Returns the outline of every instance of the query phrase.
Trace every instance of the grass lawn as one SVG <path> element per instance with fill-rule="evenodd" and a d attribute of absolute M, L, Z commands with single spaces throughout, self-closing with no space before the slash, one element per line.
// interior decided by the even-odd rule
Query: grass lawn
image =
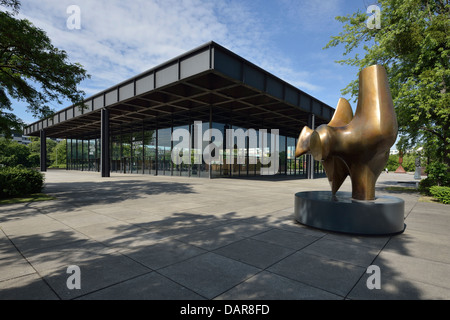
<path fill-rule="evenodd" d="M 32 202 L 43 201 L 55 200 L 56 198 L 52 196 L 42 193 L 36 193 L 38 194 L 33 194 L 21 197 L 5 199 L 0 199 L 0 205 L 5 205 L 9 204 L 22 203 Z"/>
<path fill-rule="evenodd" d="M 390 191 L 402 192 L 413 193 L 419 192 L 418 189 L 414 187 L 409 187 L 394 186 L 390 187 L 386 187 L 385 190 Z"/>
<path fill-rule="evenodd" d="M 391 186 L 393 187 L 389 187 L 383 188 L 387 191 L 399 192 L 410 193 L 419 193 L 418 189 L 414 187 L 403 187 Z M 422 195 L 420 195 L 419 202 L 439 203 L 440 203 L 438 200 L 430 196 Z"/>

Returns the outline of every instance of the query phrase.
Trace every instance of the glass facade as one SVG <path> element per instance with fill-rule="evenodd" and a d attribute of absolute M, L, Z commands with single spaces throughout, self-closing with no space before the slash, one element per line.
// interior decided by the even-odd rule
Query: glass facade
<path fill-rule="evenodd" d="M 273 174 L 306 177 L 307 171 L 307 155 L 295 159 L 296 138 L 280 135 L 273 142 L 271 131 L 267 129 L 267 134 L 263 135 L 263 131 L 233 125 L 233 122 L 197 121 L 188 119 L 185 124 L 175 125 L 167 126 L 167 122 L 160 128 L 157 122 L 149 123 L 142 122 L 127 125 L 113 131 L 110 136 L 111 172 L 156 175 L 195 177 L 250 177 L 259 176 L 265 168 L 278 168 Z M 67 170 L 100 171 L 101 142 L 99 137 L 91 139 L 67 139 Z M 325 174 L 321 163 L 315 161 L 313 172 L 317 175 Z M 227 129 L 233 129 L 234 137 L 227 136 Z M 212 136 L 208 136 L 207 131 L 211 127 Z M 273 166 L 272 161 L 279 161 L 277 166 Z M 205 155 L 210 157 L 211 161 L 205 161 Z M 278 149 L 278 158 L 275 160 L 276 148 Z M 172 134 L 181 132 L 185 135 Z"/>

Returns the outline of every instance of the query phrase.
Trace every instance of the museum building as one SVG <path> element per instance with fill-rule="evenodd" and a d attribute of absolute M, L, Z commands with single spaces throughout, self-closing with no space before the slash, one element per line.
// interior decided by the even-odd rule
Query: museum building
<path fill-rule="evenodd" d="M 260 175 L 263 167 L 268 165 L 260 158 L 272 155 L 275 149 L 279 155 L 275 175 L 291 175 L 308 178 L 324 174 L 321 164 L 308 155 L 295 159 L 295 151 L 298 135 L 305 125 L 315 128 L 330 121 L 334 112 L 333 108 L 239 56 L 215 42 L 210 42 L 86 99 L 83 106 L 71 106 L 55 113 L 52 117 L 35 122 L 24 129 L 24 136 L 41 136 L 41 171 L 46 171 L 46 138 L 67 139 L 67 170 L 97 171 L 104 177 L 109 177 L 111 172 L 196 177 L 248 177 Z M 250 143 L 250 137 L 246 137 L 244 143 L 226 143 L 227 129 L 255 129 L 258 137 L 260 129 L 267 129 L 268 135 L 267 144 L 255 146 Z M 191 143 L 188 151 L 193 161 L 173 161 L 172 151 L 179 141 L 172 141 L 172 133 L 178 129 L 185 129 L 192 141 L 201 141 L 201 146 Z M 216 143 L 220 161 L 197 161 L 207 146 Z M 216 129 L 223 133 L 223 141 L 198 139 L 199 133 L 204 139 L 204 133 L 209 129 Z M 275 148 L 270 137 L 272 129 L 277 129 L 279 134 Z M 243 157 L 244 161 L 236 161 L 237 157 Z"/>

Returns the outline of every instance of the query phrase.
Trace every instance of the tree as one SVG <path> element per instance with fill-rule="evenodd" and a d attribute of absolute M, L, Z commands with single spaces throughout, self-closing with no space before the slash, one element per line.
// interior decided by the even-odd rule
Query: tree
<path fill-rule="evenodd" d="M 16 141 L 8 139 L 2 137 L 0 140 L 0 164 L 7 166 L 13 167 L 18 165 L 22 165 L 26 167 L 30 166 L 29 159 L 30 154 L 30 150 L 24 145 L 20 144 Z"/>
<path fill-rule="evenodd" d="M 36 137 L 31 137 L 32 142 L 27 145 L 28 148 L 30 153 L 30 163 L 32 163 L 32 166 L 38 166 L 40 162 L 36 163 L 36 159 L 40 159 L 40 138 Z M 52 165 L 52 156 L 57 145 L 57 142 L 51 139 L 47 139 L 46 142 L 46 152 L 47 158 L 46 162 L 48 166 Z"/>
<path fill-rule="evenodd" d="M 410 146 L 422 139 L 426 146 L 428 141 L 437 140 L 439 144 L 432 144 L 435 148 L 433 153 L 437 160 L 450 164 L 450 18 L 450 7 L 449 0 L 379 0 L 381 29 L 369 28 L 366 22 L 368 18 L 365 11 L 335 18 L 344 24 L 343 31 L 337 36 L 333 36 L 324 49 L 344 44 L 345 48 L 344 57 L 362 47 L 365 56 L 357 55 L 336 62 L 358 67 L 360 70 L 374 64 L 382 64 L 388 72 L 391 91 L 398 119 L 400 135 L 406 135 Z M 358 79 L 354 79 L 341 93 L 345 94 L 351 93 L 356 101 L 358 92 Z"/>
<path fill-rule="evenodd" d="M 394 155 L 390 155 L 386 164 L 386 168 L 387 168 L 389 172 L 393 172 L 398 168 L 399 164 L 399 156 L 398 154 Z"/>
<path fill-rule="evenodd" d="M 0 5 L 10 8 L 12 12 L 0 12 L 0 132 L 8 136 L 11 134 L 11 129 L 21 130 L 22 121 L 12 113 L 13 109 L 11 99 L 24 101 L 28 104 L 27 108 L 35 117 L 44 118 L 52 115 L 53 111 L 49 105 L 50 102 L 56 102 L 61 104 L 63 99 L 69 99 L 74 104 L 81 105 L 85 93 L 77 89 L 77 85 L 85 79 L 90 77 L 85 69 L 78 63 L 70 63 L 66 52 L 53 46 L 50 39 L 44 31 L 36 27 L 29 21 L 25 19 L 19 19 L 15 17 L 20 8 L 20 0 L 0 0 Z"/>

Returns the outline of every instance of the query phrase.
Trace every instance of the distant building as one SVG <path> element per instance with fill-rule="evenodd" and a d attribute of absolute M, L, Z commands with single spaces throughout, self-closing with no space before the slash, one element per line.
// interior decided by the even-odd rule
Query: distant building
<path fill-rule="evenodd" d="M 16 141 L 21 144 L 27 145 L 32 142 L 31 141 L 30 137 L 26 136 L 25 136 L 20 132 L 13 132 L 12 135 L 12 140 Z M 4 134 L 0 134 L 0 137 L 4 137 Z"/>
<path fill-rule="evenodd" d="M 396 150 L 390 150 L 390 155 L 395 155 L 399 154 L 399 151 L 395 149 Z"/>

